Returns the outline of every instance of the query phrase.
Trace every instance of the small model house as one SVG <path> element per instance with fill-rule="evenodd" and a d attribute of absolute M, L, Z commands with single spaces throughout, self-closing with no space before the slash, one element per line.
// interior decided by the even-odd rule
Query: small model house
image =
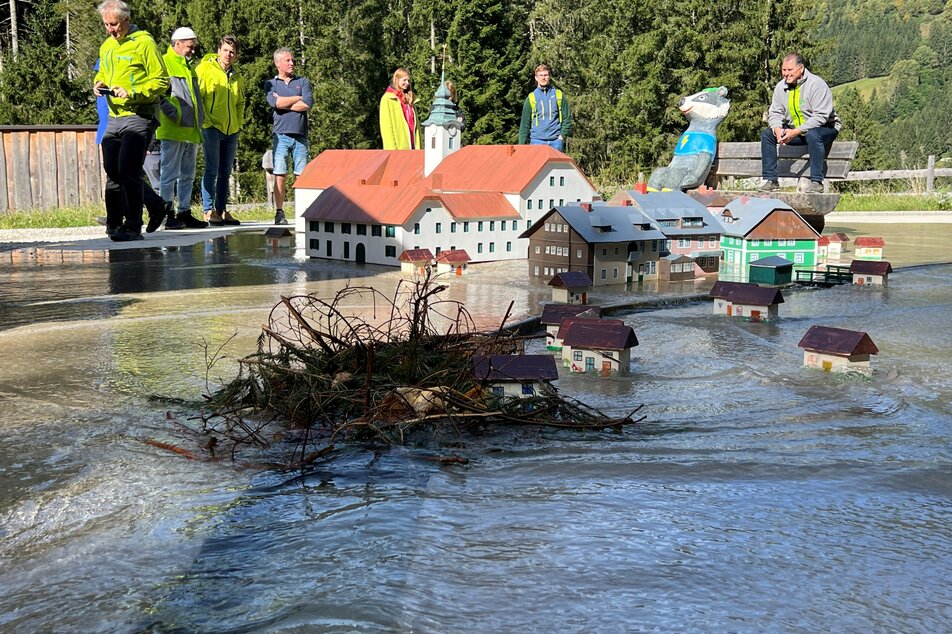
<path fill-rule="evenodd" d="M 587 304 L 587 294 L 592 285 L 592 280 L 586 273 L 579 271 L 558 273 L 549 281 L 548 285 L 552 287 L 552 300 L 555 302 L 561 302 L 571 304 Z"/>
<path fill-rule="evenodd" d="M 562 272 L 579 271 L 586 273 L 596 286 L 657 279 L 657 264 L 665 239 L 663 234 L 652 227 L 650 221 L 634 208 L 595 203 L 578 203 L 554 208 L 519 236 L 529 240 L 529 277 L 548 277 Z"/>
<path fill-rule="evenodd" d="M 564 337 L 573 324 L 581 320 L 598 320 L 601 325 L 610 326 L 617 326 L 624 325 L 623 320 L 609 319 L 600 319 L 592 314 L 585 312 L 575 317 L 567 317 L 563 319 L 555 337 L 552 341 L 548 349 L 559 350 L 564 350 Z"/>
<path fill-rule="evenodd" d="M 779 317 L 779 304 L 784 302 L 780 289 L 775 287 L 762 287 L 752 283 L 717 281 L 708 295 L 714 300 L 714 314 L 745 318 L 754 321 L 774 320 Z"/>
<path fill-rule="evenodd" d="M 559 376 L 555 360 L 551 355 L 543 354 L 541 355 L 500 355 L 475 357 L 473 371 L 475 378 L 490 386 L 494 395 L 503 396 L 528 397 L 537 395 L 541 384 L 557 380 Z"/>
<path fill-rule="evenodd" d="M 891 264 L 887 261 L 875 261 L 855 260 L 851 262 L 849 270 L 853 277 L 853 284 L 863 286 L 869 286 L 873 285 L 886 286 L 888 277 L 892 270 Z"/>
<path fill-rule="evenodd" d="M 866 332 L 823 326 L 813 325 L 797 345 L 804 350 L 804 365 L 830 372 L 852 371 L 867 374 L 871 373 L 870 356 L 880 352 Z"/>
<path fill-rule="evenodd" d="M 696 276 L 718 272 L 721 257 L 720 240 L 720 226 L 706 206 L 691 196 L 679 191 L 639 193 L 636 189 L 619 191 L 609 203 L 634 207 L 650 220 L 652 226 L 664 234 L 666 240 L 662 254 L 683 255 L 692 258 Z M 659 279 L 666 279 L 661 276 L 659 270 Z"/>
<path fill-rule="evenodd" d="M 683 254 L 670 253 L 659 260 L 659 272 L 658 279 L 664 281 L 689 281 L 695 279 L 695 259 Z"/>
<path fill-rule="evenodd" d="M 441 81 L 428 117 L 424 122 L 424 150 L 327 150 L 312 159 L 295 183 L 296 231 L 301 236 L 296 245 L 309 257 L 398 266 L 398 255 L 408 249 L 430 248 L 434 253 L 457 249 L 466 250 L 475 262 L 526 258 L 528 241 L 519 236 L 551 208 L 569 202 L 594 199 L 597 191 L 572 158 L 546 145 L 461 145 L 456 112 Z"/>
<path fill-rule="evenodd" d="M 849 237 L 844 233 L 838 232 L 828 236 L 821 236 L 818 240 L 818 258 L 839 259 L 849 243 Z"/>
<path fill-rule="evenodd" d="M 466 250 L 460 249 L 452 249 L 454 250 L 442 251 L 436 256 L 437 273 L 452 273 L 458 276 L 462 276 L 467 269 L 471 259 Z"/>
<path fill-rule="evenodd" d="M 567 331 L 563 339 L 562 355 L 563 365 L 573 372 L 591 372 L 598 371 L 601 375 L 606 376 L 612 373 L 627 372 L 630 365 L 630 349 L 639 343 L 631 326 L 606 324 L 603 320 L 576 320 Z"/>
<path fill-rule="evenodd" d="M 885 243 L 884 239 L 880 237 L 872 237 L 862 236 L 856 238 L 853 243 L 855 259 L 863 260 L 876 261 L 882 260 L 884 251 Z"/>
<path fill-rule="evenodd" d="M 729 203 L 717 217 L 722 227 L 721 247 L 724 252 L 720 273 L 722 277 L 744 281 L 749 272 L 748 265 L 752 262 L 773 256 L 779 256 L 793 263 L 795 269 L 812 269 L 817 263 L 816 255 L 819 233 L 791 207 L 779 200 L 766 198 L 750 198 L 743 196 Z"/>
<path fill-rule="evenodd" d="M 782 286 L 789 285 L 792 281 L 794 263 L 784 258 L 777 256 L 771 256 L 750 262 L 748 277 L 749 282 L 760 285 L 775 286 Z"/>
<path fill-rule="evenodd" d="M 401 271 L 407 274 L 419 276 L 425 275 L 428 268 L 433 264 L 433 255 L 429 249 L 407 249 L 398 258 L 401 263 Z"/>
<path fill-rule="evenodd" d="M 291 246 L 293 234 L 287 227 L 271 227 L 265 233 L 265 238 L 266 244 L 270 246 L 274 252 L 281 248 L 287 248 Z"/>
<path fill-rule="evenodd" d="M 601 310 L 600 306 L 587 305 L 554 303 L 544 305 L 540 320 L 540 324 L 546 328 L 547 338 L 547 349 L 552 350 L 561 350 L 562 345 L 558 335 L 562 323 L 566 318 L 577 317 L 592 319 L 599 319 L 601 315 Z"/>

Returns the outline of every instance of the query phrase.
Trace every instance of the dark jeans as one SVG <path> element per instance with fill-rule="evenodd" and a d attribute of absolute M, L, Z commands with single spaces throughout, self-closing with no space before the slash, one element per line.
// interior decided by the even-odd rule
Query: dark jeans
<path fill-rule="evenodd" d="M 816 182 L 822 182 L 824 178 L 824 162 L 838 133 L 834 127 L 821 127 L 811 129 L 789 141 L 787 145 L 796 146 L 807 145 L 810 159 L 810 180 Z M 772 128 L 766 128 L 761 136 L 762 175 L 765 180 L 774 182 L 778 181 L 777 170 L 777 141 Z"/>
<path fill-rule="evenodd" d="M 203 133 L 203 145 L 205 166 L 201 186 L 203 211 L 211 211 L 224 212 L 228 201 L 229 187 L 229 181 L 238 145 L 238 132 L 227 136 L 215 128 L 204 128 Z"/>
<path fill-rule="evenodd" d="M 110 117 L 102 142 L 103 167 L 107 177 L 105 192 L 107 227 L 133 233 L 141 233 L 143 199 L 144 195 L 143 166 L 147 149 L 156 123 L 155 119 L 134 115 L 122 117 Z"/>

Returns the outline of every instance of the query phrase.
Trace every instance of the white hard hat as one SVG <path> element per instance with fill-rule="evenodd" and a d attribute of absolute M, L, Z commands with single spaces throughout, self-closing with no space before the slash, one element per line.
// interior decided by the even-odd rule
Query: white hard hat
<path fill-rule="evenodd" d="M 173 33 L 171 39 L 173 41 L 183 40 L 198 39 L 196 34 L 191 28 L 187 27 L 178 27 Z"/>

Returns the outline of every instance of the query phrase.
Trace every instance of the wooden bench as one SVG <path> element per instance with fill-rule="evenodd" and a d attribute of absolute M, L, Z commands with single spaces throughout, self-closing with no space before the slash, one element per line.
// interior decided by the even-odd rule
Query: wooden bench
<path fill-rule="evenodd" d="M 714 188 L 734 190 L 734 178 L 760 177 L 762 173 L 761 152 L 761 142 L 717 142 L 717 156 L 711 168 L 708 184 Z M 780 145 L 778 157 L 778 176 L 782 185 L 793 185 L 789 181 L 785 183 L 783 179 L 809 179 L 809 158 L 807 145 Z M 851 164 L 855 158 L 859 145 L 857 141 L 835 141 L 827 158 L 824 185 L 824 192 L 829 193 L 829 181 L 845 180 L 850 172 Z"/>

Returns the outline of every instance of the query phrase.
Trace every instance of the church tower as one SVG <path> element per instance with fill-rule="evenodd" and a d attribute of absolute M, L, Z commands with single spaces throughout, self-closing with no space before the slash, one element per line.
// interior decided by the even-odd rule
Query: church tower
<path fill-rule="evenodd" d="M 444 158 L 459 148 L 461 143 L 461 133 L 462 123 L 458 121 L 455 106 L 451 100 L 449 91 L 445 86 L 445 72 L 441 77 L 439 86 L 435 94 L 428 118 L 422 124 L 424 128 L 424 176 L 429 176 Z"/>

